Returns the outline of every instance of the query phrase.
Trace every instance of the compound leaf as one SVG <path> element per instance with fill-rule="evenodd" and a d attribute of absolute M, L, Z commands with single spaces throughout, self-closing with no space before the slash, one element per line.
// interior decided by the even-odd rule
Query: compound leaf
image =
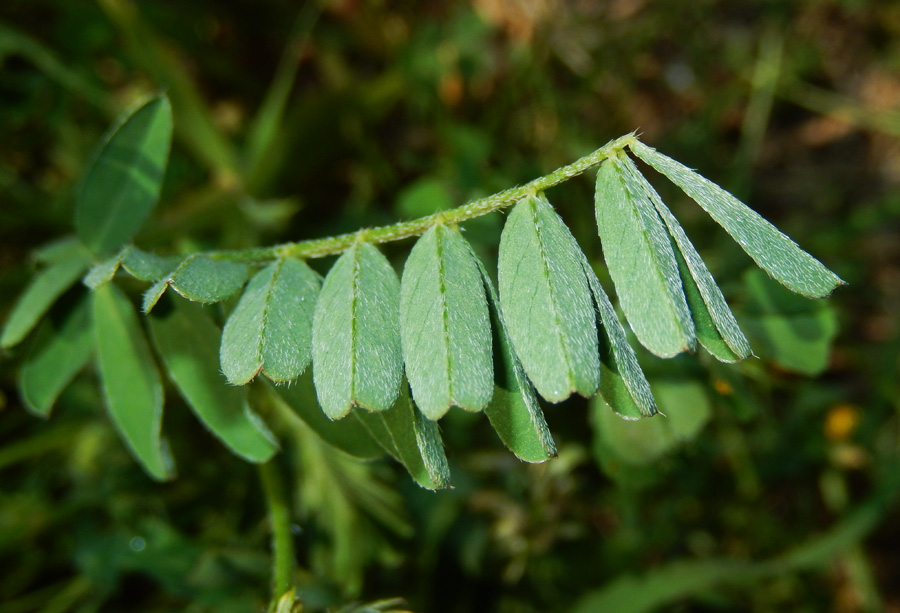
<path fill-rule="evenodd" d="M 320 288 L 320 277 L 301 260 L 285 259 L 274 262 L 256 274 L 248 285 L 237 306 L 228 319 L 223 332 L 220 353 L 221 367 L 229 382 L 239 385 L 246 384 L 261 371 L 274 381 L 289 381 L 297 378 L 306 368 L 311 360 L 312 324 L 316 298 Z"/>
<path fill-rule="evenodd" d="M 820 262 L 804 251 L 792 240 L 755 212 L 720 187 L 678 162 L 639 142 L 634 142 L 631 147 L 635 154 L 677 185 L 727 231 L 761 268 L 792 291 L 811 298 L 825 297 L 844 282 Z"/>
<path fill-rule="evenodd" d="M 640 176 L 630 159 L 624 156 L 611 158 L 602 164 L 597 175 L 595 198 L 596 218 L 605 260 L 616 289 L 620 304 L 631 327 L 641 344 L 659 357 L 671 357 L 683 351 L 693 349 L 696 343 L 694 327 L 681 284 L 677 263 L 668 236 L 640 180 Z"/>
<path fill-rule="evenodd" d="M 575 392 L 590 397 L 597 389 L 600 377 L 596 324 L 589 289 L 580 262 L 582 254 L 571 234 L 543 195 L 533 195 L 522 200 L 513 208 L 502 232 L 499 253 L 499 289 L 503 313 L 513 345 L 525 371 L 539 393 L 549 401 L 560 402 Z"/>
<path fill-rule="evenodd" d="M 92 292 L 93 319 L 96 336 L 96 350 L 102 388 L 112 421 L 129 448 L 147 472 L 156 479 L 162 480 L 173 476 L 172 462 L 160 437 L 163 406 L 163 391 L 159 374 L 134 309 L 127 297 L 114 285 L 107 284 Z"/>
<path fill-rule="evenodd" d="M 600 345 L 601 375 L 599 394 L 608 406 L 623 418 L 632 420 L 652 416 L 658 412 L 650 386 L 638 362 L 633 349 L 627 340 L 625 331 L 610 301 L 586 257 L 582 256 L 581 262 L 589 283 L 594 301 L 595 308 L 599 314 L 601 323 L 599 327 Z"/>
<path fill-rule="evenodd" d="M 26 337 L 55 301 L 81 277 L 89 266 L 89 260 L 82 247 L 72 241 L 59 246 L 59 253 L 50 261 L 49 265 L 37 274 L 19 297 L 0 335 L 0 348 L 7 349 L 13 347 Z"/>
<path fill-rule="evenodd" d="M 499 297 L 483 264 L 472 251 L 472 257 L 477 262 L 488 299 L 493 337 L 495 389 L 492 400 L 484 410 L 492 426 L 506 446 L 520 459 L 527 462 L 542 462 L 557 456 L 557 449 L 533 388 L 512 345 L 500 306 Z"/>
<path fill-rule="evenodd" d="M 247 265 L 242 263 L 216 260 L 202 255 L 194 255 L 185 259 L 174 272 L 168 282 L 178 293 L 190 300 L 205 303 L 214 303 L 224 300 L 240 290 L 247 280 L 250 271 Z"/>
<path fill-rule="evenodd" d="M 320 404 L 330 418 L 337 419 L 346 415 L 354 405 L 377 411 L 390 409 L 397 397 L 402 375 L 399 324 L 399 283 L 396 273 L 387 260 L 375 247 L 367 243 L 358 243 L 345 252 L 337 261 L 327 275 L 316 303 L 313 321 L 313 337 L 312 354 L 314 381 Z"/>
<path fill-rule="evenodd" d="M 85 176 L 75 203 L 75 224 L 77 233 L 87 247 L 97 254 L 108 254 L 132 238 L 151 213 L 158 199 L 167 162 L 172 132 L 172 111 L 168 100 L 164 95 L 152 98 L 130 113 L 108 134 L 102 147 Z"/>
<path fill-rule="evenodd" d="M 493 391 L 493 375 L 489 318 L 483 285 L 477 265 L 466 242 L 459 233 L 443 225 L 437 225 L 428 230 L 413 247 L 404 268 L 401 284 L 400 314 L 403 354 L 407 376 L 417 406 L 429 419 L 438 420 L 454 405 L 473 411 L 481 410 L 490 401 Z"/>
<path fill-rule="evenodd" d="M 92 327 L 90 302 L 85 296 L 58 323 L 51 317 L 40 325 L 36 333 L 33 344 L 20 369 L 20 387 L 25 406 L 33 413 L 42 417 L 47 417 L 60 394 L 89 361 L 94 347 L 94 331 Z"/>
<path fill-rule="evenodd" d="M 228 385 L 227 381 L 218 368 L 218 354 L 220 331 L 205 313 L 202 306 L 178 299 L 165 302 L 165 308 L 157 308 L 150 320 L 152 334 L 169 375 L 184 399 L 204 425 L 235 454 L 251 462 L 262 463 L 270 459 L 277 449 L 277 444 L 271 433 L 248 405 L 246 388 Z"/>

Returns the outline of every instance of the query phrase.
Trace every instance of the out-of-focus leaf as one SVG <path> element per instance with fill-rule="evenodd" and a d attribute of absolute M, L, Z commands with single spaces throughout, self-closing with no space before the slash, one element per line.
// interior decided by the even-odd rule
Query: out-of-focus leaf
<path fill-rule="evenodd" d="M 711 408 L 706 391 L 702 385 L 693 381 L 664 381 L 654 385 L 655 396 L 663 415 L 637 421 L 622 420 L 611 413 L 602 401 L 596 399 L 591 403 L 595 426 L 595 442 L 599 454 L 610 453 L 614 459 L 630 465 L 649 464 L 676 446 L 694 438 L 710 418 Z"/>
<path fill-rule="evenodd" d="M 792 294 L 780 287 L 758 270 L 749 270 L 744 278 L 750 299 L 740 319 L 742 324 L 752 339 L 761 358 L 772 360 L 787 370 L 811 376 L 820 374 L 827 368 L 832 343 L 838 331 L 837 315 L 827 303 L 811 301 Z"/>
<path fill-rule="evenodd" d="M 694 200 L 720 225 L 725 229 L 763 270 L 791 290 L 811 298 L 825 297 L 844 282 L 820 262 L 804 251 L 792 240 L 725 190 L 676 161 L 635 140 L 631 147 L 635 154 L 658 171 L 666 176 Z"/>
<path fill-rule="evenodd" d="M 400 285 L 395 272 L 385 257 L 373 246 L 367 243 L 358 243 L 345 252 L 334 265 L 326 277 L 316 304 L 313 326 L 313 374 L 318 398 L 326 414 L 333 419 L 344 417 L 354 405 L 377 411 L 389 409 L 396 400 L 402 376 L 399 323 L 399 303 Z"/>
<path fill-rule="evenodd" d="M 194 255 L 185 259 L 174 272 L 169 280 L 169 284 L 181 295 L 193 301 L 205 303 L 215 303 L 226 299 L 238 291 L 246 282 L 250 272 L 249 267 L 242 263 L 216 260 L 202 255 Z"/>
<path fill-rule="evenodd" d="M 59 263 L 70 259 L 77 258 L 88 262 L 91 258 L 91 253 L 76 236 L 67 236 L 47 243 L 39 247 L 34 251 L 33 256 L 36 262 L 47 265 Z"/>
<path fill-rule="evenodd" d="M 404 465 L 411 476 L 421 487 L 432 490 L 450 487 L 450 473 L 439 432 L 437 422 L 428 419 L 415 408 L 404 386 L 402 392 L 393 406 L 389 410 L 376 413 L 372 413 L 360 410 L 355 413 L 361 422 L 384 449 Z"/>
<path fill-rule="evenodd" d="M 656 404 L 648 382 L 638 362 L 633 349 L 627 340 L 625 331 L 586 256 L 582 256 L 582 264 L 593 296 L 595 308 L 600 317 L 599 336 L 601 371 L 599 394 L 612 410 L 623 418 L 632 420 L 651 416 L 657 413 Z"/>
<path fill-rule="evenodd" d="M 403 355 L 408 380 L 417 406 L 429 419 L 438 420 L 454 405 L 473 411 L 481 410 L 490 401 L 493 390 L 493 374 L 489 317 L 483 285 L 477 265 L 467 244 L 459 233 L 441 224 L 433 227 L 422 236 L 413 248 L 405 264 L 401 285 L 400 315 Z"/>
<path fill-rule="evenodd" d="M 59 251 L 48 266 L 36 274 L 30 283 L 19 297 L 0 335 L 0 348 L 7 349 L 14 346 L 26 337 L 55 301 L 83 275 L 89 265 L 89 261 L 82 248 L 73 243 L 68 243 L 65 247 L 60 246 Z"/>
<path fill-rule="evenodd" d="M 600 377 L 596 322 L 589 288 L 580 261 L 582 254 L 570 232 L 543 195 L 526 197 L 514 207 L 507 220 L 501 236 L 499 252 L 499 289 L 503 313 L 514 348 L 529 378 L 542 396 L 551 402 L 560 402 L 575 392 L 590 397 L 598 388 Z"/>
<path fill-rule="evenodd" d="M 121 254 L 121 266 L 130 274 L 141 281 L 156 281 L 172 273 L 180 263 L 181 259 L 175 256 L 161 256 L 143 251 L 132 246 L 127 246 Z"/>
<path fill-rule="evenodd" d="M 155 309 L 150 319 L 152 334 L 170 377 L 187 403 L 202 422 L 235 454 L 251 462 L 261 463 L 270 459 L 277 449 L 276 441 L 265 425 L 247 404 L 247 388 L 230 386 L 218 367 L 218 354 L 220 331 L 204 312 L 202 306 L 178 299 L 173 299 L 160 308 Z"/>
<path fill-rule="evenodd" d="M 33 345 L 21 367 L 19 383 L 25 405 L 31 412 L 46 418 L 60 394 L 84 367 L 92 355 L 94 344 L 94 334 L 91 318 L 91 305 L 86 297 L 80 300 L 58 324 L 50 318 L 38 328 Z"/>
<path fill-rule="evenodd" d="M 266 388 L 289 408 L 293 416 L 301 421 L 320 437 L 323 441 L 352 456 L 367 460 L 372 460 L 384 455 L 384 450 L 358 421 L 350 419 L 332 421 L 324 414 L 317 401 L 311 374 L 306 373 L 290 385 L 276 386 L 268 383 Z"/>
<path fill-rule="evenodd" d="M 166 446 L 160 438 L 163 406 L 163 392 L 159 374 L 133 306 L 124 294 L 115 285 L 107 284 L 92 292 L 93 320 L 96 333 L 96 349 L 102 387 L 111 418 L 124 441 L 147 472 L 156 479 L 166 479 L 173 476 L 173 465 Z"/>
<path fill-rule="evenodd" d="M 118 125 L 108 134 L 102 147 L 85 176 L 75 203 L 75 224 L 77 232 L 86 246 L 97 254 L 108 254 L 132 238 L 149 216 L 158 199 L 167 162 L 172 132 L 172 111 L 168 100 L 164 95 L 150 99 L 126 115 Z"/>
<path fill-rule="evenodd" d="M 114 277 L 119 268 L 121 261 L 120 254 L 117 255 L 93 266 L 83 280 L 84 285 L 92 289 L 95 289 L 111 281 Z"/>
<path fill-rule="evenodd" d="M 295 259 L 277 260 L 257 273 L 248 285 L 236 308 L 229 317 L 223 332 L 220 350 L 220 362 L 224 373 L 231 383 L 241 385 L 247 383 L 261 371 L 274 381 L 289 381 L 297 378 L 308 367 L 311 357 L 313 315 L 321 279 L 304 262 Z"/>
<path fill-rule="evenodd" d="M 630 159 L 623 155 L 603 162 L 597 174 L 595 197 L 596 217 L 605 260 L 616 289 L 620 304 L 631 327 L 641 344 L 658 356 L 671 357 L 685 350 L 693 350 L 696 344 L 695 330 L 685 298 L 671 241 L 640 180 L 640 176 Z"/>
<path fill-rule="evenodd" d="M 485 267 L 470 248 L 473 260 L 477 263 L 488 299 L 493 339 L 495 388 L 491 401 L 484 410 L 492 426 L 506 446 L 521 460 L 529 462 L 542 462 L 557 456 L 557 449 L 531 383 L 528 379 L 509 338 L 507 327 L 502 315 L 499 298 Z"/>

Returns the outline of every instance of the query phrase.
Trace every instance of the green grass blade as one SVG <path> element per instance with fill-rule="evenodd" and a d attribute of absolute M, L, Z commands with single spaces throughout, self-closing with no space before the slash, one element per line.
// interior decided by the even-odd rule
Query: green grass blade
<path fill-rule="evenodd" d="M 595 308 L 599 314 L 601 323 L 599 327 L 600 344 L 601 376 L 599 392 L 601 397 L 612 410 L 626 419 L 637 419 L 651 416 L 657 413 L 657 408 L 648 382 L 637 360 L 634 350 L 628 342 L 624 328 L 619 320 L 611 303 L 586 257 L 582 257 L 582 263 L 592 294 Z"/>
<path fill-rule="evenodd" d="M 487 296 L 493 337 L 495 386 L 492 400 L 484 410 L 492 426 L 506 446 L 520 459 L 527 462 L 542 462 L 557 456 L 557 448 L 548 427 L 533 387 L 527 376 L 513 347 L 502 314 L 499 297 L 483 264 L 470 248 L 473 258 L 478 265 Z"/>
<path fill-rule="evenodd" d="M 109 134 L 84 178 L 75 202 L 75 225 L 77 233 L 87 247 L 99 254 L 110 253 L 132 238 L 150 215 L 158 199 L 168 159 L 172 130 L 172 111 L 168 100 L 164 95 L 150 99 L 128 114 Z"/>
<path fill-rule="evenodd" d="M 420 410 L 432 420 L 440 419 L 453 404 L 472 411 L 481 410 L 489 402 L 493 392 L 493 378 L 490 325 L 483 285 L 477 265 L 466 242 L 459 233 L 443 225 L 437 225 L 423 235 L 412 249 L 403 271 L 400 306 L 401 332 L 404 362 L 413 397 Z"/>
<path fill-rule="evenodd" d="M 246 264 L 234 262 L 215 260 L 206 256 L 194 255 L 185 259 L 173 273 L 168 283 L 180 294 L 193 301 L 205 303 L 214 303 L 224 300 L 237 292 L 246 282 L 250 272 Z"/>
<path fill-rule="evenodd" d="M 45 321 L 38 329 L 32 346 L 20 369 L 19 384 L 25 406 L 31 412 L 42 417 L 47 417 L 60 394 L 89 361 L 94 349 L 94 332 L 91 320 L 91 306 L 88 298 L 82 298 L 60 322 Z"/>
<path fill-rule="evenodd" d="M 812 298 L 825 297 L 844 282 L 820 262 L 804 251 L 792 240 L 725 190 L 676 161 L 637 141 L 630 145 L 633 152 L 645 162 L 667 177 L 693 199 L 720 225 L 728 232 L 757 264 L 771 276 L 796 293 Z"/>
<path fill-rule="evenodd" d="M 314 379 L 319 401 L 327 415 L 334 420 L 345 416 L 354 405 L 377 411 L 388 410 L 396 400 L 402 376 L 399 324 L 399 303 L 400 285 L 395 272 L 385 257 L 371 244 L 358 243 L 341 256 L 326 276 L 316 304 L 313 322 L 313 341 L 312 354 Z"/>
<path fill-rule="evenodd" d="M 676 260 L 667 233 L 641 183 L 639 174 L 629 159 L 623 156 L 611 158 L 600 167 L 597 176 L 595 196 L 596 218 L 605 260 L 616 289 L 620 304 L 631 327 L 641 344 L 659 357 L 671 357 L 686 350 L 693 350 L 696 344 L 695 332 L 681 283 Z"/>
<path fill-rule="evenodd" d="M 160 437 L 163 406 L 163 391 L 159 374 L 136 314 L 129 300 L 116 286 L 108 284 L 92 292 L 93 319 L 96 336 L 96 350 L 102 388 L 110 416 L 119 433 L 138 461 L 151 476 L 160 480 L 171 478 L 173 474 L 172 462 Z"/>
<path fill-rule="evenodd" d="M 553 402 L 560 402 L 575 392 L 590 397 L 597 389 L 600 378 L 596 323 L 588 285 L 580 263 L 582 254 L 571 234 L 543 195 L 526 197 L 514 207 L 507 220 L 501 236 L 499 252 L 499 287 L 502 309 L 513 345 L 526 373 L 542 397 Z"/>
<path fill-rule="evenodd" d="M 37 274 L 19 297 L 0 335 L 0 348 L 7 349 L 13 347 L 24 339 L 58 298 L 78 280 L 80 279 L 89 266 L 89 261 L 79 247 L 70 244 L 66 252 L 69 256 L 61 257 Z"/>
<path fill-rule="evenodd" d="M 220 331 L 204 312 L 202 306 L 178 299 L 166 302 L 165 308 L 156 308 L 150 319 L 152 335 L 169 375 L 184 399 L 204 425 L 235 454 L 251 462 L 261 463 L 270 459 L 277 449 L 277 444 L 273 436 L 247 404 L 247 388 L 231 386 L 219 370 L 218 359 Z"/>
<path fill-rule="evenodd" d="M 320 286 L 319 276 L 301 260 L 288 259 L 276 261 L 257 273 L 248 285 L 236 308 L 229 317 L 224 329 L 220 351 L 220 362 L 224 373 L 231 383 L 239 385 L 246 384 L 261 371 L 274 381 L 289 381 L 295 379 L 306 369 L 311 359 L 313 313 Z"/>

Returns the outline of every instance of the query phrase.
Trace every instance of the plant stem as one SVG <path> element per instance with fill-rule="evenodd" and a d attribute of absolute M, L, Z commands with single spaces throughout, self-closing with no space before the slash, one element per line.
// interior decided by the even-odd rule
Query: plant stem
<path fill-rule="evenodd" d="M 272 532 L 273 566 L 273 596 L 269 609 L 273 612 L 281 596 L 290 589 L 295 557 L 292 538 L 290 510 L 285 498 L 283 484 L 273 459 L 266 463 L 258 466 L 259 473 L 269 512 L 269 516 Z"/>
<path fill-rule="evenodd" d="M 354 232 L 326 238 L 282 244 L 266 248 L 216 252 L 209 255 L 221 260 L 251 262 L 287 257 L 306 258 L 315 258 L 338 254 L 360 241 L 378 244 L 390 242 L 422 234 L 437 224 L 456 224 L 485 215 L 510 205 L 531 194 L 544 191 L 583 173 L 631 144 L 637 140 L 634 134 L 628 134 L 612 141 L 588 155 L 551 173 L 523 185 L 511 188 L 487 197 L 472 201 L 455 209 L 441 212 L 414 220 L 381 227 L 364 229 Z"/>

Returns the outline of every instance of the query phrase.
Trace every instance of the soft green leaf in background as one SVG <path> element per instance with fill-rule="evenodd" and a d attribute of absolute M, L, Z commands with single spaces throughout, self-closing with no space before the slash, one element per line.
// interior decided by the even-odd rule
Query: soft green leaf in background
<path fill-rule="evenodd" d="M 511 211 L 502 232 L 499 250 L 498 281 L 502 310 L 514 348 L 529 378 L 542 396 L 551 402 L 560 402 L 575 392 L 590 397 L 598 388 L 600 377 L 596 321 L 589 288 L 580 261 L 582 255 L 568 229 L 542 194 L 524 198 Z"/>
<path fill-rule="evenodd" d="M 596 218 L 605 260 L 616 289 L 620 304 L 631 327 L 641 344 L 659 357 L 671 357 L 685 350 L 693 350 L 696 343 L 695 332 L 679 276 L 677 263 L 667 233 L 639 179 L 640 175 L 625 154 L 604 161 L 597 174 L 595 197 Z"/>
<path fill-rule="evenodd" d="M 224 328 L 220 350 L 220 361 L 223 371 L 230 383 L 240 385 L 247 383 L 261 371 L 273 381 L 289 381 L 295 379 L 306 369 L 311 359 L 313 313 L 321 282 L 318 275 L 304 262 L 296 259 L 276 260 L 257 273 L 250 282 Z"/>
<path fill-rule="evenodd" d="M 495 388 L 492 399 L 484 411 L 495 431 L 504 443 L 519 459 L 529 462 L 542 462 L 557 456 L 557 449 L 532 385 L 528 379 L 512 345 L 502 314 L 499 297 L 485 268 L 472 250 L 472 256 L 478 265 L 488 300 L 493 335 Z"/>
<path fill-rule="evenodd" d="M 216 260 L 202 255 L 194 255 L 185 259 L 172 274 L 169 283 L 179 294 L 193 301 L 205 303 L 213 303 L 221 301 L 233 295 L 244 285 L 250 273 L 249 267 L 242 263 Z"/>
<path fill-rule="evenodd" d="M 638 361 L 633 349 L 627 340 L 625 331 L 611 303 L 587 258 L 583 254 L 581 260 L 592 294 L 595 308 L 600 318 L 599 335 L 601 370 L 599 394 L 612 410 L 626 419 L 637 419 L 654 415 L 657 411 L 652 392 Z"/>
<path fill-rule="evenodd" d="M 678 162 L 635 140 L 631 147 L 635 154 L 648 164 L 667 177 L 693 199 L 720 225 L 725 229 L 763 270 L 791 290 L 811 298 L 825 297 L 844 282 L 820 262 L 804 251 L 792 240 L 755 212 L 726 191 Z"/>
<path fill-rule="evenodd" d="M 150 319 L 152 334 L 170 377 L 187 403 L 205 426 L 235 454 L 251 462 L 261 463 L 270 459 L 277 449 L 276 441 L 268 429 L 248 405 L 246 388 L 229 385 L 219 369 L 218 352 L 221 332 L 205 313 L 202 306 L 174 297 L 156 309 Z"/>
<path fill-rule="evenodd" d="M 115 285 L 107 284 L 92 292 L 93 320 L 96 333 L 96 352 L 102 388 L 111 419 L 122 437 L 140 463 L 152 477 L 162 480 L 173 477 L 173 466 L 166 447 L 160 437 L 163 409 L 163 391 L 159 374 L 136 313 L 130 301 Z"/>
<path fill-rule="evenodd" d="M 440 223 L 426 232 L 417 242 L 410 253 L 404 268 L 401 285 L 400 316 L 403 354 L 407 377 L 417 406 L 429 419 L 438 420 L 454 405 L 470 410 L 481 410 L 490 400 L 493 390 L 493 374 L 490 324 L 484 288 L 477 264 L 466 242 L 458 232 Z"/>
<path fill-rule="evenodd" d="M 343 418 L 355 405 L 371 410 L 388 410 L 396 400 L 402 376 L 402 364 L 399 327 L 399 303 L 400 285 L 395 272 L 385 257 L 373 246 L 367 243 L 358 243 L 346 251 L 333 266 L 326 277 L 317 301 L 313 321 L 313 342 L 312 353 L 314 380 L 319 400 L 325 413 L 332 419 Z"/>
<path fill-rule="evenodd" d="M 0 348 L 6 349 L 12 347 L 25 338 L 56 300 L 82 276 L 89 266 L 89 260 L 83 248 L 76 241 L 67 241 L 54 244 L 54 250 L 47 258 L 48 266 L 36 274 L 18 299 L 4 326 L 0 341 Z"/>
<path fill-rule="evenodd" d="M 787 291 L 758 270 L 749 270 L 744 276 L 744 281 L 749 293 L 749 299 L 745 304 L 740 316 L 741 323 L 753 341 L 760 358 L 773 361 L 786 370 L 810 376 L 820 375 L 827 367 L 832 343 L 838 332 L 837 314 L 828 303 L 810 301 Z"/>
<path fill-rule="evenodd" d="M 112 130 L 84 177 L 75 205 L 75 224 L 78 235 L 93 252 L 102 255 L 108 254 L 132 238 L 151 213 L 158 199 L 167 163 L 172 133 L 172 112 L 168 99 L 164 96 L 152 98 L 130 113 Z"/>
<path fill-rule="evenodd" d="M 46 418 L 60 394 L 89 361 L 94 347 L 94 331 L 92 325 L 90 300 L 83 296 L 59 322 L 55 321 L 52 313 L 39 327 L 20 370 L 19 381 L 25 406 L 33 413 Z"/>

